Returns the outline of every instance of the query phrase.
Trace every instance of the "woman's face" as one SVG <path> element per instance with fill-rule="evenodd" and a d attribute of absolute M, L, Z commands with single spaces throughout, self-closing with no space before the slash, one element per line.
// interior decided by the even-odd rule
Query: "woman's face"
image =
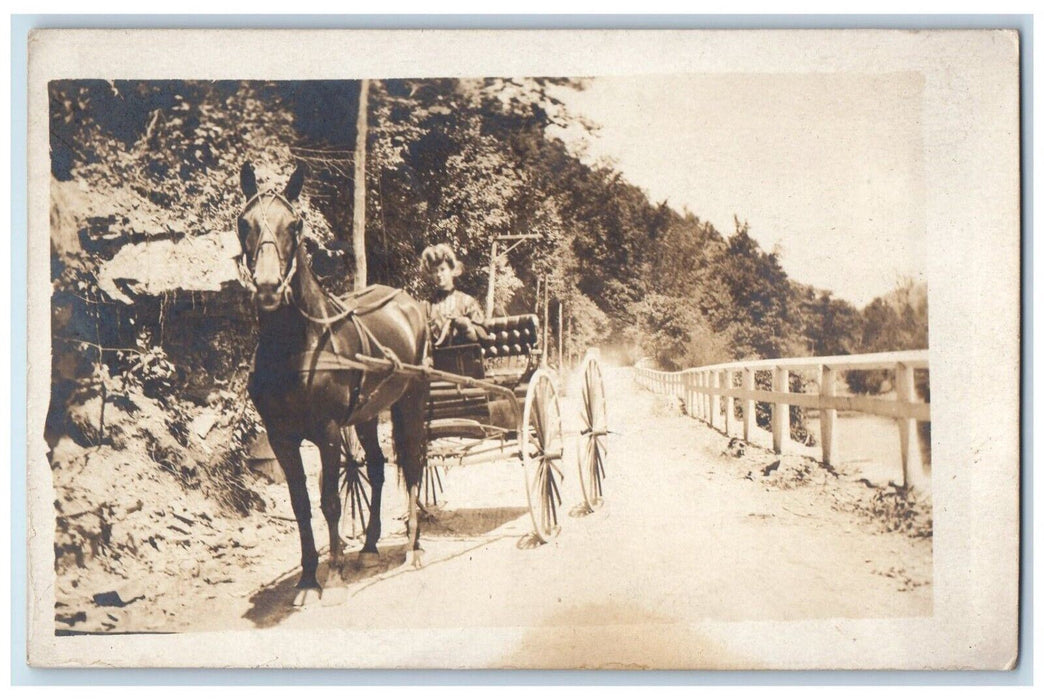
<path fill-rule="evenodd" d="M 454 278 L 453 271 L 448 262 L 444 261 L 439 264 L 434 273 L 435 280 L 438 287 L 444 291 L 452 291 L 454 288 Z"/>

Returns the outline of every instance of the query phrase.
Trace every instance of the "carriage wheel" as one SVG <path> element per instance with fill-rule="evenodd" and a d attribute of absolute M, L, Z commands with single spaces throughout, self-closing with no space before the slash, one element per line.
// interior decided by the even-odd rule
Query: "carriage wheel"
<path fill-rule="evenodd" d="M 563 443 L 561 421 L 558 399 L 552 376 L 544 369 L 540 369 L 531 378 L 526 395 L 519 438 L 528 501 L 535 534 L 542 542 L 548 542 L 559 533 L 558 514 L 561 504 L 558 482 L 563 476 L 559 465 L 563 455 Z"/>
<path fill-rule="evenodd" d="M 604 387 L 600 365 L 594 356 L 588 355 L 582 364 L 581 387 L 581 432 L 578 444 L 579 452 L 578 462 L 581 487 L 587 507 L 592 511 L 599 509 L 604 501 L 603 483 L 605 476 L 607 421 L 606 401 Z"/>
<path fill-rule="evenodd" d="M 427 457 L 424 464 L 421 491 L 421 495 L 423 506 L 438 506 L 439 502 L 439 496 L 444 490 L 441 477 L 441 466 L 443 462 L 442 458 L 432 457 Z"/>
<path fill-rule="evenodd" d="M 371 488 L 365 470 L 365 463 L 356 457 L 364 453 L 352 427 L 346 427 L 341 429 L 341 465 L 339 487 L 339 495 L 341 503 L 340 535 L 345 539 L 355 539 L 365 534 L 370 514 L 370 498 Z"/>

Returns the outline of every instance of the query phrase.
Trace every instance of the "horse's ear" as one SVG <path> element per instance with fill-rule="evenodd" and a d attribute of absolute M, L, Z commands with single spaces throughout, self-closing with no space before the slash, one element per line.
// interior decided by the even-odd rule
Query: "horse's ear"
<path fill-rule="evenodd" d="M 306 170 L 306 165 L 301 162 L 297 167 L 288 182 L 284 191 L 285 198 L 289 201 L 295 201 L 302 191 Z"/>
<path fill-rule="evenodd" d="M 240 179 L 242 191 L 248 200 L 252 198 L 256 195 L 258 190 L 255 172 L 251 163 L 247 160 L 241 167 Z"/>

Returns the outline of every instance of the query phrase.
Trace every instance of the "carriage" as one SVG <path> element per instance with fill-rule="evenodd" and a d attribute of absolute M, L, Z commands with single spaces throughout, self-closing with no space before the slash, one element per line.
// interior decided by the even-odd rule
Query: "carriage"
<path fill-rule="evenodd" d="M 476 465 L 484 461 L 517 458 L 521 464 L 525 496 L 535 536 L 541 543 L 551 541 L 560 531 L 562 463 L 567 456 L 567 438 L 574 438 L 583 505 L 588 513 L 603 506 L 607 427 L 605 391 L 597 352 L 588 350 L 577 371 L 580 400 L 579 433 L 571 436 L 563 433 L 559 397 L 566 378 L 564 371 L 548 368 L 540 341 L 539 320 L 535 313 L 488 319 L 479 341 L 434 348 L 430 367 L 396 366 L 380 359 L 358 358 L 376 370 L 416 373 L 426 377 L 428 388 L 425 428 L 427 447 L 422 492 L 424 506 L 437 505 L 444 488 L 444 470 L 448 466 Z M 348 537 L 365 530 L 370 505 L 368 480 L 351 444 L 352 432 L 344 429 L 340 494 Z"/>
<path fill-rule="evenodd" d="M 401 290 L 376 284 L 340 298 L 330 295 L 317 280 L 299 236 L 305 222 L 294 206 L 304 183 L 304 167 L 298 166 L 283 190 L 259 190 L 252 165 L 244 162 L 239 178 L 246 202 L 237 222 L 242 253 L 237 259 L 242 284 L 252 293 L 258 313 L 259 337 L 247 390 L 267 430 L 269 443 L 284 472 L 301 541 L 301 574 L 293 604 L 305 605 L 322 595 L 323 588 L 344 589 L 341 571 L 346 556 L 341 530 L 343 512 L 351 523 L 361 522 L 366 536 L 358 558 L 365 563 L 376 561 L 381 530 L 381 497 L 386 459 L 377 434 L 380 412 L 389 409 L 396 457 L 408 494 L 406 566 L 423 567 L 419 518 L 424 484 L 430 501 L 441 484 L 439 465 L 450 457 L 463 461 L 515 448 L 523 467 L 524 489 L 536 539 L 546 542 L 559 532 L 561 465 L 566 452 L 558 396 L 561 377 L 548 369 L 535 315 L 488 320 L 479 341 L 430 351 L 431 339 L 427 308 Z M 602 505 L 606 427 L 604 390 L 597 358 L 590 354 L 582 365 L 582 412 L 578 451 L 580 481 L 588 510 Z M 311 525 L 311 506 L 299 447 L 306 438 L 319 448 L 321 505 L 330 539 L 330 564 L 324 585 L 318 579 L 318 553 Z M 366 463 L 365 478 L 349 442 L 349 426 L 362 445 Z"/>

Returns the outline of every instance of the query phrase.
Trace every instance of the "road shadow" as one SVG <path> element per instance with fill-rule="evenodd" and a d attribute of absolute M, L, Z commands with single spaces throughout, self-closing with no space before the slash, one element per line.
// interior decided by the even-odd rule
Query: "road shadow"
<path fill-rule="evenodd" d="M 427 506 L 421 522 L 421 538 L 434 537 L 477 537 L 488 534 L 508 523 L 528 513 L 526 508 L 510 507 L 443 509 L 438 506 Z"/>
<path fill-rule="evenodd" d="M 482 537 L 528 513 L 526 508 L 512 507 L 444 509 L 437 506 L 428 506 L 421 520 L 421 543 L 426 539 Z M 292 605 L 300 572 L 299 567 L 257 591 L 249 598 L 250 606 L 243 616 L 260 629 L 276 626 L 299 610 Z M 349 552 L 341 577 L 348 586 L 381 576 L 401 566 L 405 560 L 406 544 L 380 545 L 380 559 L 375 566 L 364 567 L 359 564 L 357 552 Z M 328 574 L 328 560 L 323 556 L 316 575 L 320 581 L 325 581 Z"/>
<path fill-rule="evenodd" d="M 302 609 L 294 607 L 292 603 L 297 591 L 296 586 L 301 570 L 296 568 L 284 576 L 258 590 L 249 599 L 250 607 L 242 616 L 260 628 L 269 628 L 277 625 Z M 347 561 L 342 570 L 342 579 L 347 586 L 377 577 L 401 566 L 405 560 L 406 543 L 395 545 L 380 547 L 380 557 L 376 565 L 364 567 L 359 563 L 358 552 L 347 553 Z M 325 581 L 329 572 L 328 561 L 324 558 L 317 569 L 317 578 L 321 581 Z M 323 605 L 320 600 L 315 606 Z"/>

